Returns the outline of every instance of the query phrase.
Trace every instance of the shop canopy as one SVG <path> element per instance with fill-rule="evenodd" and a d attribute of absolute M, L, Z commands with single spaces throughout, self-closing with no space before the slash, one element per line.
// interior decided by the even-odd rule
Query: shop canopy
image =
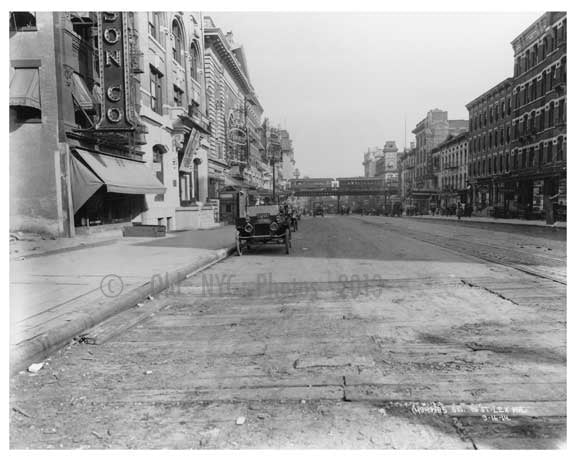
<path fill-rule="evenodd" d="M 89 166 L 87 167 L 78 159 L 73 157 L 72 164 L 73 177 L 72 184 L 74 207 L 75 213 L 98 188 L 104 184 L 108 192 L 127 194 L 163 194 L 167 191 L 163 185 L 154 175 L 151 169 L 143 163 L 131 160 L 99 154 L 81 149 L 75 147 L 74 152 Z"/>
<path fill-rule="evenodd" d="M 39 109 L 41 108 L 40 103 L 39 78 L 38 68 L 17 68 L 11 69 L 10 82 L 10 106 L 24 106 Z"/>

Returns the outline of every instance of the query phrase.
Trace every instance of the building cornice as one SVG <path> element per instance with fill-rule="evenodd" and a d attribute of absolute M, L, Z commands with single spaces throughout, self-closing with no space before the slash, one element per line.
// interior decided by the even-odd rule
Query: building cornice
<path fill-rule="evenodd" d="M 217 28 L 209 28 L 204 30 L 204 37 L 207 44 L 212 44 L 214 49 L 232 72 L 234 76 L 238 81 L 243 89 L 246 93 L 252 95 L 254 92 L 252 85 L 247 75 L 246 75 L 223 34 L 221 29 Z"/>
<path fill-rule="evenodd" d="M 494 93 L 498 92 L 507 87 L 513 88 L 512 87 L 515 78 L 509 77 L 494 86 L 464 106 L 470 111 L 471 107 L 482 101 L 482 100 L 487 98 Z"/>

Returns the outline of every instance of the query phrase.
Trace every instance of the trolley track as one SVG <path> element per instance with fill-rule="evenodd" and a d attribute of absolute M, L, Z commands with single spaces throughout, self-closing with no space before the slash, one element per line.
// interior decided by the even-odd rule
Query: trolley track
<path fill-rule="evenodd" d="M 566 278 L 555 274 L 548 274 L 543 271 L 527 267 L 527 264 L 522 264 L 510 261 L 510 259 L 520 260 L 528 255 L 532 258 L 533 262 L 538 262 L 537 259 L 548 260 L 545 264 L 534 264 L 546 267 L 558 267 L 561 262 L 565 263 L 565 259 L 562 259 L 542 254 L 533 254 L 512 248 L 475 241 L 473 243 L 453 236 L 449 238 L 423 232 L 416 231 L 395 225 L 389 222 L 383 223 L 361 219 L 362 222 L 367 224 L 384 227 L 389 230 L 401 232 L 403 236 L 431 244 L 464 255 L 511 268 L 533 276 L 549 280 L 567 286 Z M 523 254 L 522 258 L 513 254 Z"/>

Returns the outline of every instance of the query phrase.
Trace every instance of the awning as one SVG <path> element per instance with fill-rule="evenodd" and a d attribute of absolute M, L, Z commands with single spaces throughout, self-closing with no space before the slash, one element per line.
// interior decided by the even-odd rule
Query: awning
<path fill-rule="evenodd" d="M 127 194 L 163 194 L 167 191 L 164 186 L 154 175 L 153 171 L 143 163 L 116 157 L 99 154 L 76 148 L 75 151 L 88 165 L 93 171 L 104 183 L 108 192 L 122 193 Z"/>
<path fill-rule="evenodd" d="M 74 213 L 76 213 L 82 206 L 104 183 L 88 168 L 72 155 L 71 168 L 72 173 L 71 178 L 71 183 L 73 203 Z"/>
<path fill-rule="evenodd" d="M 78 74 L 74 72 L 72 75 L 72 94 L 74 99 L 78 105 L 82 108 L 86 110 L 94 110 L 94 101 L 91 93 L 82 77 Z"/>
<path fill-rule="evenodd" d="M 248 188 L 248 184 L 245 183 L 228 176 L 225 176 L 225 185 L 228 186 L 232 186 L 237 188 L 241 188 L 243 189 Z"/>
<path fill-rule="evenodd" d="M 23 106 L 41 109 L 40 102 L 39 79 L 39 73 L 38 68 L 13 68 L 10 77 L 10 106 Z"/>

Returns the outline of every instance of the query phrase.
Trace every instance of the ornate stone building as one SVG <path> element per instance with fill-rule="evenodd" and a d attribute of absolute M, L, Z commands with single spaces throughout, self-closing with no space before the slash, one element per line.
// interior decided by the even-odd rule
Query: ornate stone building
<path fill-rule="evenodd" d="M 433 162 L 432 150 L 449 136 L 461 133 L 468 129 L 468 120 L 448 120 L 448 113 L 439 109 L 433 109 L 428 112 L 426 118 L 419 122 L 412 132 L 416 138 L 416 144 L 414 174 L 414 181 L 409 195 L 418 213 L 428 213 L 432 204 L 437 201 L 438 193 L 438 178 L 436 172 L 438 168 Z"/>
<path fill-rule="evenodd" d="M 458 202 L 464 203 L 468 202 L 469 189 L 468 174 L 468 131 L 458 135 L 449 137 L 432 151 L 432 155 L 438 158 L 438 195 L 437 208 L 444 211 L 453 209 L 457 206 Z"/>
<path fill-rule="evenodd" d="M 232 33 L 225 34 L 216 26 L 209 16 L 204 18 L 205 64 L 206 83 L 208 102 L 208 115 L 213 128 L 208 162 L 209 194 L 210 198 L 217 198 L 219 190 L 228 185 L 240 187 L 256 187 L 263 182 L 266 175 L 266 168 L 263 163 L 264 149 L 261 132 L 263 109 L 256 95 L 249 77 L 246 57 L 242 46 L 235 42 Z"/>

